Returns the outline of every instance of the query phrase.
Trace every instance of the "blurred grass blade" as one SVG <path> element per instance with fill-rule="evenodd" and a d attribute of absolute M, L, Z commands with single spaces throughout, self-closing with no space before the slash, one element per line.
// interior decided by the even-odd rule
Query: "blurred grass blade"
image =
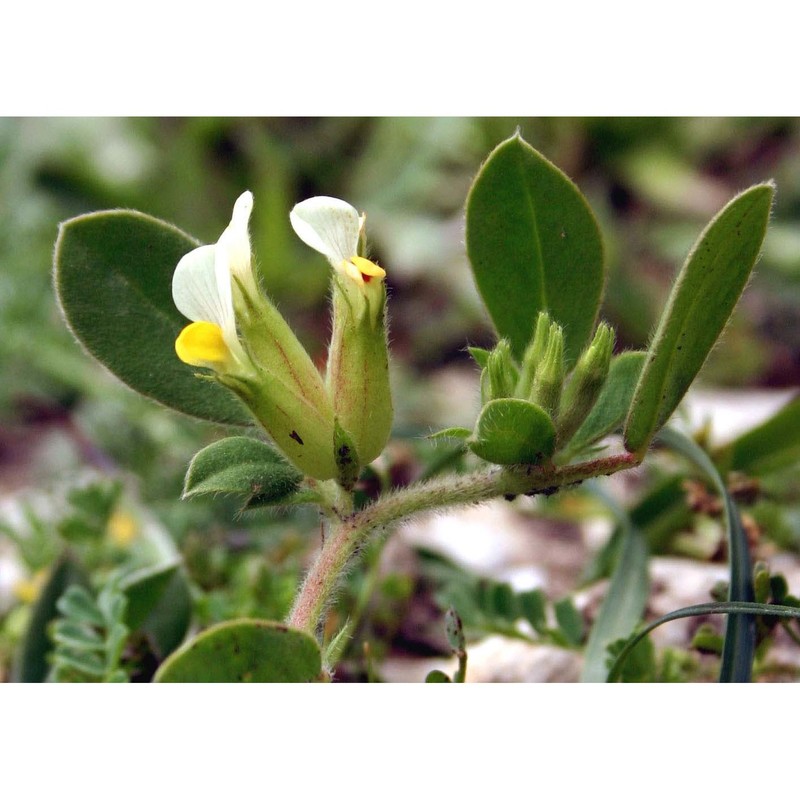
<path fill-rule="evenodd" d="M 657 431 L 667 422 L 702 366 L 729 319 L 757 260 L 767 228 L 774 192 L 773 184 L 762 184 L 750 188 L 737 196 L 711 221 L 694 246 L 677 278 L 649 349 L 646 362 L 639 379 L 625 427 L 625 442 L 629 451 L 639 453 L 646 449 Z"/>
<path fill-rule="evenodd" d="M 236 397 L 214 381 L 200 380 L 195 376 L 196 369 L 180 361 L 175 354 L 174 344 L 179 331 L 190 322 L 179 313 L 172 300 L 171 286 L 173 272 L 180 258 L 200 243 L 172 225 L 139 212 L 117 210 L 91 213 L 68 220 L 60 226 L 54 257 L 54 282 L 60 304 L 69 327 L 88 352 L 131 388 L 165 405 L 192 416 L 221 423 L 248 425 L 252 418 Z"/>
<path fill-rule="evenodd" d="M 757 427 L 745 433 L 715 453 L 715 459 L 723 471 L 735 470 L 745 472 L 751 475 L 761 475 L 777 471 L 800 462 L 800 395 L 795 397 L 772 417 Z"/>
<path fill-rule="evenodd" d="M 476 177 L 467 199 L 466 212 L 466 245 L 477 286 L 499 335 L 509 340 L 515 357 L 520 360 L 531 337 L 538 313 L 545 310 L 565 329 L 565 358 L 570 365 L 574 363 L 592 335 L 605 281 L 605 271 L 601 236 L 593 214 L 582 194 L 569 178 L 516 134 L 502 143 L 491 153 Z"/>
<path fill-rule="evenodd" d="M 685 457 L 704 473 L 713 484 L 723 500 L 724 508 L 724 523 L 727 533 L 730 563 L 730 577 L 729 602 L 750 602 L 754 600 L 753 573 L 747 540 L 737 508 L 716 468 L 706 453 L 692 440 L 676 431 L 666 428 L 659 433 L 658 438 L 664 445 Z M 752 616 L 738 615 L 727 620 L 725 631 L 725 638 L 719 682 L 750 682 L 755 646 L 755 625 Z"/>
<path fill-rule="evenodd" d="M 622 539 L 616 565 L 612 574 L 607 592 L 590 632 L 584 656 L 584 665 L 581 677 L 581 682 L 603 682 L 608 678 L 607 649 L 613 642 L 630 636 L 642 618 L 649 593 L 648 558 L 648 547 L 643 532 L 634 526 L 628 514 L 615 504 L 610 504 L 617 518 Z"/>
<path fill-rule="evenodd" d="M 607 681 L 614 682 L 618 680 L 626 658 L 641 640 L 647 636 L 656 628 L 665 623 L 679 619 L 695 616 L 701 616 L 719 614 L 725 614 L 731 617 L 737 617 L 743 615 L 750 619 L 754 616 L 775 616 L 783 618 L 794 618 L 800 620 L 800 608 L 773 604 L 766 604 L 750 602 L 723 602 L 699 604 L 673 611 L 649 623 L 628 640 L 618 654 L 609 673 Z"/>
<path fill-rule="evenodd" d="M 47 633 L 49 625 L 58 616 L 57 603 L 69 586 L 83 582 L 84 578 L 79 566 L 69 554 L 64 554 L 55 564 L 45 585 L 33 609 L 25 636 L 18 650 L 13 672 L 13 681 L 18 682 L 43 682 L 49 670 L 48 658 L 54 648 L 53 643 Z"/>

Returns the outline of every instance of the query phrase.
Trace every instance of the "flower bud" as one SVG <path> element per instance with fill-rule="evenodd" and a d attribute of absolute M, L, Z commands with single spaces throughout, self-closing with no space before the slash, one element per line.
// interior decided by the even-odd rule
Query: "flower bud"
<path fill-rule="evenodd" d="M 495 348 L 489 355 L 487 362 L 488 400 L 513 397 L 518 378 L 518 370 L 512 359 L 510 344 L 507 340 L 503 339 L 498 342 Z"/>
<path fill-rule="evenodd" d="M 367 464 L 380 455 L 390 435 L 393 415 L 389 378 L 389 369 L 385 306 L 386 292 L 383 279 L 378 277 L 372 279 L 363 290 L 346 276 L 334 272 L 333 289 L 333 329 L 329 351 L 326 379 L 328 393 L 332 401 L 334 413 L 339 423 L 352 438 L 360 464 Z"/>
<path fill-rule="evenodd" d="M 556 427 L 558 445 L 563 446 L 573 436 L 593 407 L 607 378 L 615 339 L 613 328 L 602 322 L 598 327 L 592 342 L 580 357 L 566 385 L 561 399 Z"/>
<path fill-rule="evenodd" d="M 537 364 L 530 398 L 532 402 L 544 409 L 554 419 L 558 411 L 564 376 L 563 333 L 561 327 L 555 322 L 550 325 L 547 337 L 547 343 L 545 352 L 541 361 Z"/>
<path fill-rule="evenodd" d="M 295 231 L 304 242 L 327 257 L 333 268 L 332 295 L 333 322 L 326 377 L 326 387 L 336 420 L 355 447 L 358 465 L 369 463 L 381 453 L 390 435 L 393 413 L 389 381 L 385 273 L 383 269 L 365 257 L 365 218 L 346 202 L 330 197 L 315 197 L 300 203 L 291 211 L 290 219 Z"/>
<path fill-rule="evenodd" d="M 546 310 L 538 313 L 534 332 L 523 356 L 522 365 L 516 389 L 515 395 L 520 398 L 527 399 L 531 393 L 537 365 L 544 358 L 552 322 Z"/>

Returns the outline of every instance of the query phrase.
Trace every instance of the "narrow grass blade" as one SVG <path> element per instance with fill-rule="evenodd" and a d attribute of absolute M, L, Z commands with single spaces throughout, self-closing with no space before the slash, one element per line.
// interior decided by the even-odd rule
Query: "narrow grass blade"
<path fill-rule="evenodd" d="M 613 642 L 630 636 L 642 618 L 649 592 L 648 559 L 648 548 L 644 534 L 633 525 L 629 515 L 615 504 L 610 504 L 615 514 L 622 537 L 621 550 L 611 577 L 608 590 L 590 632 L 584 656 L 584 666 L 581 676 L 581 682 L 604 682 L 608 677 L 607 656 L 607 647 Z"/>
<path fill-rule="evenodd" d="M 730 579 L 729 598 L 730 602 L 750 602 L 755 599 L 752 577 L 752 566 L 746 537 L 737 508 L 716 468 L 707 454 L 691 439 L 671 429 L 663 429 L 657 438 L 666 446 L 684 456 L 708 477 L 722 497 L 724 505 L 724 522 L 728 539 L 730 566 Z M 755 627 L 753 618 L 745 615 L 737 615 L 727 621 L 719 682 L 750 682 L 755 645 Z"/>

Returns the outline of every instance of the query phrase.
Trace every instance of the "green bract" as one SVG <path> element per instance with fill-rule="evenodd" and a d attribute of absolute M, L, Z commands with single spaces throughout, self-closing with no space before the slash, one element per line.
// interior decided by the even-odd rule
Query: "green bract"
<path fill-rule="evenodd" d="M 537 464 L 551 456 L 555 447 L 555 429 L 549 416 L 544 410 L 532 403 L 519 399 L 497 399 L 486 404 L 478 420 L 473 437 L 467 441 L 468 446 L 478 456 L 492 463 L 505 465 L 526 464 Z"/>
<path fill-rule="evenodd" d="M 230 437 L 211 444 L 195 455 L 186 474 L 183 493 L 184 499 L 204 494 L 222 493 L 244 495 L 248 502 L 260 505 L 281 502 L 295 492 L 303 478 L 302 473 L 288 463 L 272 448 L 263 442 L 247 437 Z"/>

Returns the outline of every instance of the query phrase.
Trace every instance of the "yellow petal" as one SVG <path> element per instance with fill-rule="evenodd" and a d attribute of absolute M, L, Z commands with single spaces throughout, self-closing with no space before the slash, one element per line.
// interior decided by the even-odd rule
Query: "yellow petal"
<path fill-rule="evenodd" d="M 353 256 L 350 260 L 357 268 L 366 281 L 374 277 L 385 278 L 386 272 L 382 268 L 365 258 L 358 256 Z"/>
<path fill-rule="evenodd" d="M 209 367 L 216 369 L 226 366 L 231 360 L 231 353 L 224 340 L 222 330 L 219 325 L 210 322 L 200 321 L 191 323 L 182 330 L 175 343 L 175 351 L 182 362 L 194 366 Z"/>

